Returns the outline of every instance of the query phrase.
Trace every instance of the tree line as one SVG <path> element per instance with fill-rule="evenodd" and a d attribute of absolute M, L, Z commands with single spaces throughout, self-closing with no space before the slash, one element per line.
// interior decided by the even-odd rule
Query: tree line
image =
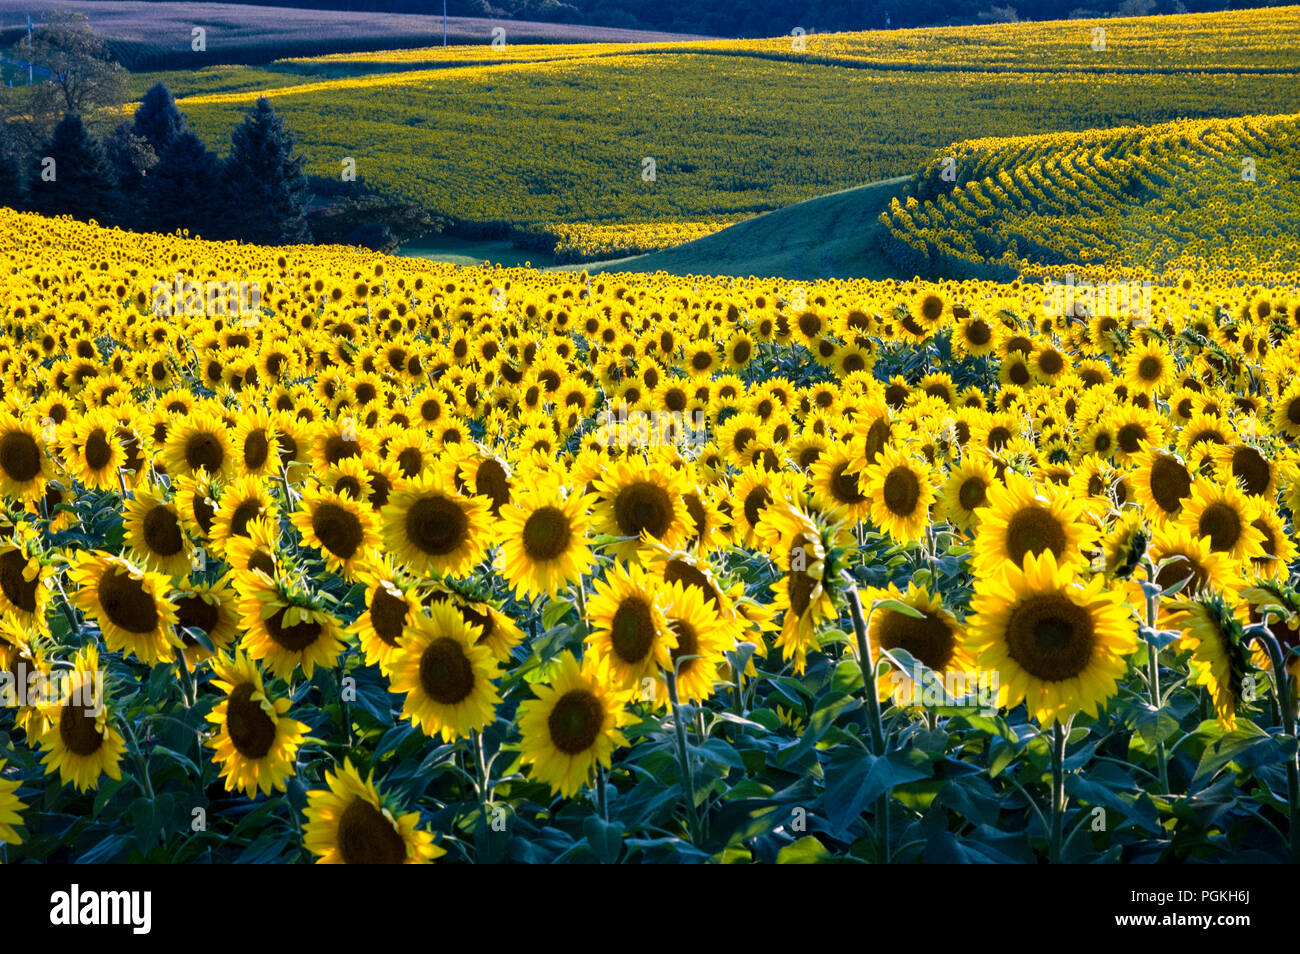
<path fill-rule="evenodd" d="M 128 76 L 82 14 L 53 14 L 33 32 L 31 42 L 21 41 L 4 53 L 4 67 L 22 74 L 24 83 L 0 89 L 0 205 L 52 215 L 65 215 L 131 230 L 171 233 L 180 230 L 212 240 L 237 240 L 268 245 L 325 242 L 392 250 L 404 239 L 436 229 L 443 224 L 424 210 L 374 194 L 359 180 L 347 183 L 308 179 L 291 131 L 266 98 L 260 98 L 232 133 L 228 155 L 219 159 L 190 128 L 167 87 L 159 82 L 144 95 L 132 119 L 105 130 L 103 116 L 128 99 Z M 28 63 L 39 82 L 25 83 Z"/>

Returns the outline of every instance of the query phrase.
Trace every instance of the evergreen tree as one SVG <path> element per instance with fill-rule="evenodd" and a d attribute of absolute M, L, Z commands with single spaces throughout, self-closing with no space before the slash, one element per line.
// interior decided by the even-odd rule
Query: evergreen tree
<path fill-rule="evenodd" d="M 186 130 L 186 121 L 176 106 L 173 96 L 165 84 L 159 82 L 148 90 L 134 116 L 134 132 L 148 142 L 156 155 L 160 157 L 172 140 Z"/>
<path fill-rule="evenodd" d="M 69 113 L 58 123 L 42 155 L 34 157 L 34 167 L 28 181 L 29 206 L 35 211 L 48 215 L 67 214 L 84 221 L 92 218 L 103 224 L 112 224 L 120 204 L 117 174 L 102 144 L 90 135 L 78 115 Z"/>
<path fill-rule="evenodd" d="M 18 146 L 8 134 L 8 130 L 0 129 L 0 207 L 19 208 L 23 205 L 22 180 L 23 176 L 22 163 Z"/>
<path fill-rule="evenodd" d="M 148 222 L 144 222 L 142 192 L 146 184 L 149 171 L 157 163 L 158 157 L 149 141 L 137 133 L 132 123 L 124 122 L 117 126 L 104 142 L 105 150 L 117 176 L 122 202 L 118 217 L 121 225 L 128 228 L 148 227 Z"/>
<path fill-rule="evenodd" d="M 149 231 L 168 233 L 180 228 L 188 229 L 191 235 L 215 236 L 223 232 L 221 226 L 220 165 L 215 155 L 208 151 L 195 133 L 185 130 L 173 139 L 146 178 L 144 190 L 144 220 Z"/>
<path fill-rule="evenodd" d="M 284 122 L 265 97 L 261 97 L 232 135 L 232 150 L 222 168 L 227 236 L 250 242 L 272 245 L 310 242 L 310 233 L 306 219 L 308 203 L 308 181 L 302 170 L 304 157 L 294 154 L 295 143 Z"/>

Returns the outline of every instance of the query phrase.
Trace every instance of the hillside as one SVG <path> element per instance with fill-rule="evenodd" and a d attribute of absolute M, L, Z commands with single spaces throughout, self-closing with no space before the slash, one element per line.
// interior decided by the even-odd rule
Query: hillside
<path fill-rule="evenodd" d="M 1293 271 L 1300 262 L 1300 243 L 1295 224 L 1300 215 L 1300 182 L 1294 172 L 1300 160 L 1300 115 L 1172 123 L 1158 126 L 968 141 L 939 152 L 880 217 L 896 238 L 916 254 L 899 257 L 900 264 L 923 274 L 965 274 L 982 266 L 1001 264 L 1026 273 L 1075 264 L 1103 266 L 1112 273 L 1124 270 L 1175 271 L 1212 260 L 1220 270 Z"/>
<path fill-rule="evenodd" d="M 696 233 L 824 194 L 913 172 L 952 140 L 1027 135 L 1249 114 L 1300 112 L 1300 7 L 1267 11 L 1190 16 L 812 36 L 797 50 L 791 39 L 618 46 L 478 45 L 282 61 L 260 71 L 208 71 L 174 77 L 187 115 L 207 141 L 222 145 L 247 108 L 263 94 L 287 117 L 314 174 L 335 177 L 342 157 L 352 157 L 367 184 L 454 220 L 464 235 L 501 238 L 521 231 L 558 244 L 572 228 L 686 222 Z M 654 249 L 650 240 L 596 242 L 589 257 L 610 258 Z M 1107 31 L 1104 52 L 1089 46 L 1097 28 Z M 745 91 L 741 96 L 717 97 L 719 88 Z"/>

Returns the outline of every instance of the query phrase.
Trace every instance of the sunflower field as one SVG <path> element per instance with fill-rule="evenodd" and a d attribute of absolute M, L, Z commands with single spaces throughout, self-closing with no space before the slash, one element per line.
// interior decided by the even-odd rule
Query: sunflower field
<path fill-rule="evenodd" d="M 127 233 L 0 210 L 4 252 L 0 432 L 0 857 L 7 861 L 652 862 L 1178 861 L 1295 859 L 1299 841 L 1295 676 L 1300 614 L 1293 518 L 1300 508 L 1300 298 L 1284 289 L 1183 278 L 1151 289 L 1149 315 L 1053 307 L 1031 283 L 790 282 L 461 268 L 324 247 L 267 248 Z"/>

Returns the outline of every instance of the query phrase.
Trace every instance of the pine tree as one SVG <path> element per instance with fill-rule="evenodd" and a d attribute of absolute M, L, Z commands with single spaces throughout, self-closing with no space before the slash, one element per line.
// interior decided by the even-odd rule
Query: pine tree
<path fill-rule="evenodd" d="M 261 97 L 232 135 L 232 150 L 222 168 L 223 189 L 226 206 L 226 235 L 246 241 L 271 245 L 310 242 L 310 232 L 307 225 L 308 181 L 302 170 L 304 156 L 294 154 L 295 143 L 284 122 L 265 97 Z"/>
<path fill-rule="evenodd" d="M 145 220 L 150 231 L 168 233 L 180 228 L 205 236 L 221 234 L 220 163 L 193 132 L 186 130 L 173 139 L 147 177 L 144 192 Z"/>
<path fill-rule="evenodd" d="M 68 113 L 57 125 L 42 155 L 35 157 L 35 165 L 28 181 L 29 206 L 35 211 L 48 215 L 67 214 L 84 221 L 92 218 L 103 224 L 112 224 L 120 203 L 117 174 L 102 144 L 88 133 L 79 115 Z"/>
<path fill-rule="evenodd" d="M 157 156 L 161 156 L 171 141 L 186 130 L 186 122 L 176 105 L 172 94 L 164 84 L 159 82 L 148 90 L 134 116 L 134 132 L 148 141 Z"/>
<path fill-rule="evenodd" d="M 18 145 L 12 139 L 7 130 L 0 129 L 0 207 L 19 208 L 23 205 L 23 193 L 22 186 L 23 172 Z"/>

